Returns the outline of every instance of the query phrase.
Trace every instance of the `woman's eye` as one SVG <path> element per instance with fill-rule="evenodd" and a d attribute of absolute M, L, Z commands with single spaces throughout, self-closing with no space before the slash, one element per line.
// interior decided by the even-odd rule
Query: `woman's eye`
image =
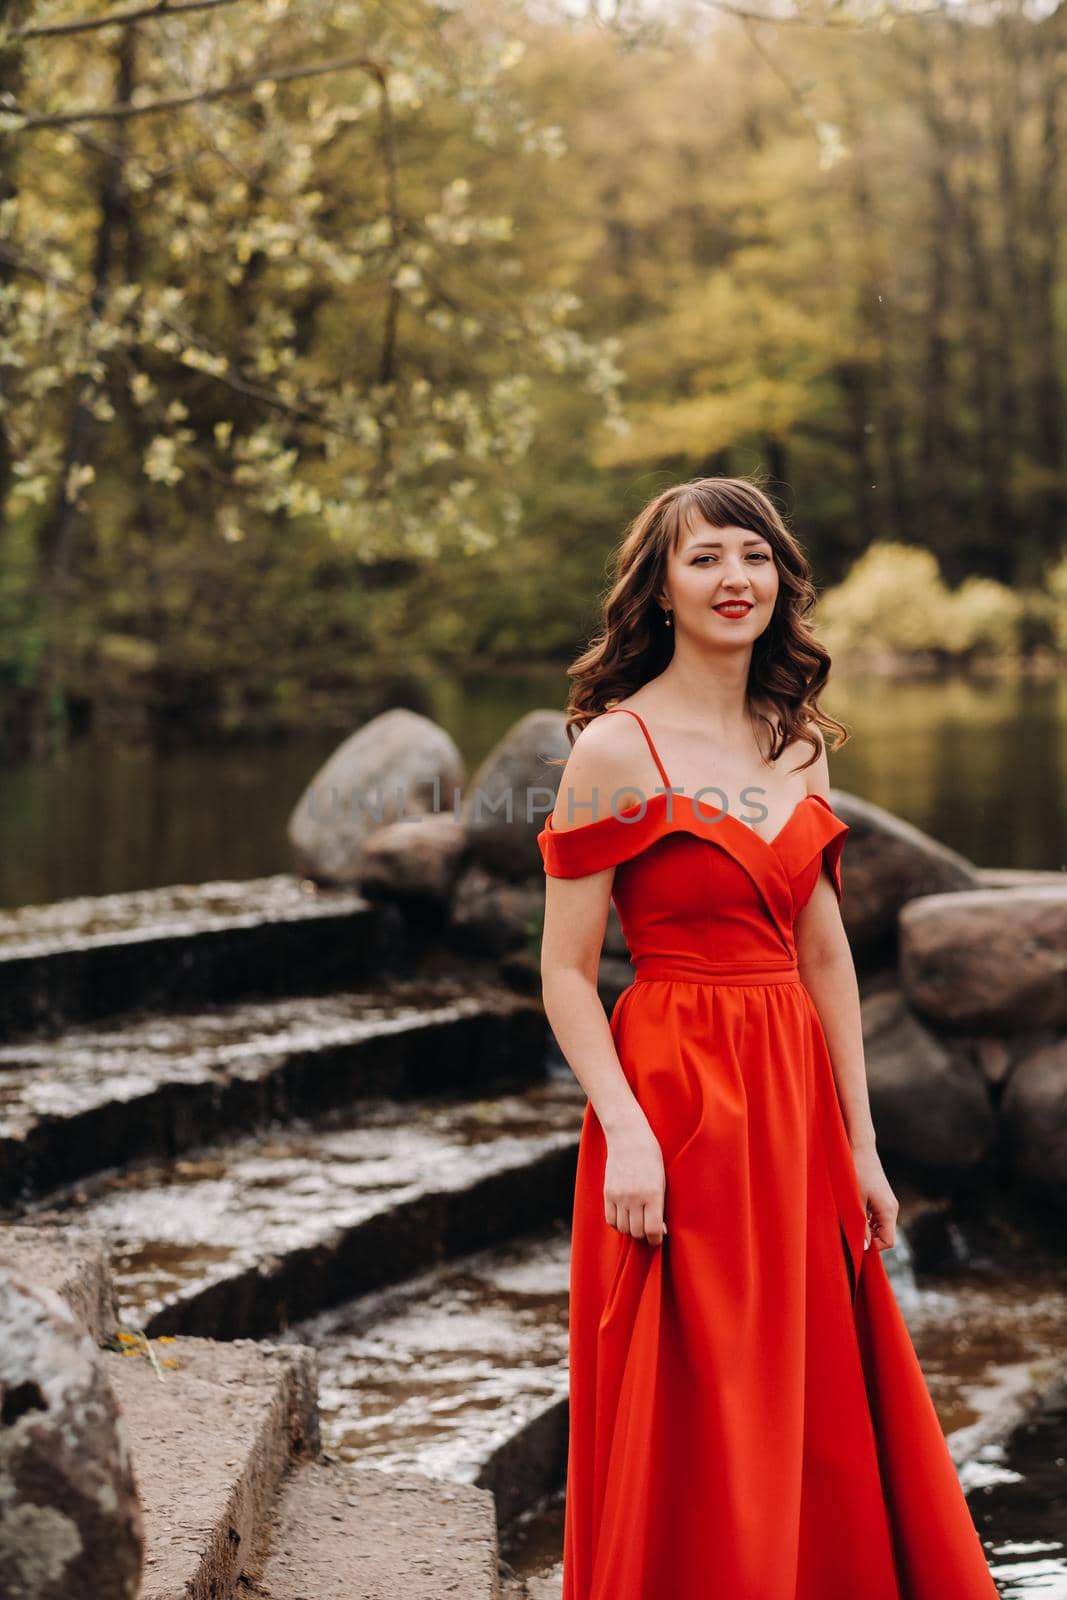
<path fill-rule="evenodd" d="M 771 558 L 768 554 L 761 552 L 750 552 L 748 559 L 754 559 L 761 562 L 768 562 Z M 702 562 L 718 559 L 709 555 L 702 555 L 701 557 L 695 558 L 692 564 L 696 565 Z"/>

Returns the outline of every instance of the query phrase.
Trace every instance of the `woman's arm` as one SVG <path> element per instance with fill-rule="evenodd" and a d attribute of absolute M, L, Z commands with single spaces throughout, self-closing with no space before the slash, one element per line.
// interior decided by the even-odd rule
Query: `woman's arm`
<path fill-rule="evenodd" d="M 605 1182 L 605 1220 L 620 1231 L 659 1245 L 663 1236 L 664 1175 L 661 1149 L 623 1071 L 596 982 L 607 923 L 614 867 L 575 878 L 546 877 L 545 913 L 541 952 L 542 995 L 547 1017 L 562 1054 L 587 1095 L 607 1140 L 608 1154 Z M 552 826 L 561 833 L 581 823 L 568 822 L 568 794 L 578 819 L 608 815 L 603 802 L 626 781 L 618 777 L 620 732 L 590 724 L 578 738 L 562 774 Z M 608 718 L 606 723 L 631 722 L 629 718 Z M 588 808 L 595 797 L 599 810 Z"/>
<path fill-rule="evenodd" d="M 541 952 L 542 993 L 547 1017 L 561 1051 L 585 1091 L 606 1134 L 643 1115 L 622 1070 L 596 982 L 606 925 L 614 868 L 568 880 L 547 876 L 544 927 Z"/>
<path fill-rule="evenodd" d="M 843 924 L 836 894 L 824 866 L 808 901 L 796 918 L 795 936 L 800 977 L 815 1006 L 827 1043 L 857 1175 L 869 1217 L 866 1248 L 873 1232 L 881 1249 L 894 1245 L 898 1204 L 881 1165 L 870 1104 L 865 1064 L 859 991 L 854 961 Z M 810 770 L 809 791 L 829 800 L 829 775 L 824 748 Z"/>
<path fill-rule="evenodd" d="M 855 968 L 834 889 L 822 871 L 809 900 L 796 919 L 795 934 L 801 979 L 816 1006 L 830 1053 L 849 1140 L 853 1150 L 876 1148 L 876 1135 L 870 1108 L 864 1057 L 859 992 Z"/>

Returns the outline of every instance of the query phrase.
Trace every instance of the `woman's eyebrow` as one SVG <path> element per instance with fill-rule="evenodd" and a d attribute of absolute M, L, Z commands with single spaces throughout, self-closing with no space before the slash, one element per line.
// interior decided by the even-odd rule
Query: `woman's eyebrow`
<path fill-rule="evenodd" d="M 723 541 L 699 540 L 686 547 L 688 550 L 700 548 L 721 548 Z M 742 545 L 763 544 L 770 542 L 762 536 L 754 535 L 742 541 Z"/>

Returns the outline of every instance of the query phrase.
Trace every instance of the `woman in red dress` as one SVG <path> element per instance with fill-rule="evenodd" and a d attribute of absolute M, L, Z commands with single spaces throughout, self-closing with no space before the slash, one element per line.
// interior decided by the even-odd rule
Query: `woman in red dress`
<path fill-rule="evenodd" d="M 832 811 L 823 730 L 847 731 L 816 706 L 830 663 L 805 619 L 815 599 L 807 561 L 770 499 L 749 479 L 707 478 L 669 488 L 649 503 L 625 534 L 600 636 L 574 666 L 568 728 L 579 728 L 540 842 L 547 878 L 542 960 L 544 1004 L 557 1041 L 587 1094 L 572 1216 L 569 1440 L 562 1600 L 995 1600 L 996 1589 L 880 1252 L 894 1245 L 897 1202 L 881 1165 L 868 1103 L 856 975 L 839 910 L 845 825 Z M 635 969 L 608 1020 L 595 987 L 610 900 L 614 900 Z"/>

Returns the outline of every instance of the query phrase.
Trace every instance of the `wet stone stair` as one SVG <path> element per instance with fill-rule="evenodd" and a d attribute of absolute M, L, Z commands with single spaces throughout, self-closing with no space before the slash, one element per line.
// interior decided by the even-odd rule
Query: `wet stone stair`
<path fill-rule="evenodd" d="M 319 1402 L 324 1437 L 338 1458 L 477 1484 L 492 1491 L 502 1527 L 558 1489 L 564 1479 L 567 1437 L 567 1337 L 569 1226 L 562 1218 L 553 1229 L 451 1261 L 392 1288 L 366 1295 L 294 1326 L 286 1336 L 318 1350 Z"/>
<path fill-rule="evenodd" d="M 394 981 L 388 989 L 360 990 L 341 995 L 219 1006 L 209 1011 L 144 1017 L 120 1026 L 71 1027 L 59 1039 L 32 1039 L 0 1045 L 0 1204 L 25 1202 L 92 1173 L 138 1159 L 173 1155 L 206 1141 L 302 1116 L 319 1117 L 376 1097 L 396 1101 L 442 1093 L 480 1093 L 496 1084 L 522 1081 L 538 1074 L 543 1031 L 539 1007 L 515 1005 L 515 996 L 466 992 L 461 985 Z"/>
<path fill-rule="evenodd" d="M 290 1126 L 206 1145 L 173 1160 L 145 1164 L 82 1181 L 73 1192 L 37 1213 L 45 1223 L 65 1218 L 88 1226 L 108 1239 L 122 1315 L 151 1335 L 182 1333 L 225 1338 L 268 1336 L 285 1329 L 295 1318 L 423 1269 L 435 1261 L 544 1225 L 561 1215 L 576 1156 L 576 1098 L 566 1086 L 551 1082 L 479 1102 L 365 1102 L 339 1127 Z"/>
<path fill-rule="evenodd" d="M 58 1032 L 64 1025 L 116 1015 L 137 1006 L 155 1012 L 264 995 L 330 993 L 405 957 L 411 933 L 393 907 L 371 904 L 349 889 L 316 890 L 312 884 L 287 873 L 262 879 L 187 885 L 96 897 L 74 897 L 50 904 L 0 911 L 0 1037 L 30 1030 Z"/>
<path fill-rule="evenodd" d="M 127 1422 L 149 1538 L 142 1600 L 186 1595 L 390 1599 L 500 1595 L 499 1524 L 560 1483 L 565 1450 L 566 1228 L 584 1098 L 569 1071 L 547 1068 L 548 1031 L 539 1001 L 505 987 L 479 964 L 430 956 L 391 913 L 344 891 L 311 896 L 299 880 L 278 878 L 31 907 L 0 919 L 0 1266 L 39 1263 L 55 1239 L 63 1271 L 100 1248 L 109 1312 L 95 1332 Z M 115 1330 L 143 1332 L 169 1369 L 124 1355 Z"/>

